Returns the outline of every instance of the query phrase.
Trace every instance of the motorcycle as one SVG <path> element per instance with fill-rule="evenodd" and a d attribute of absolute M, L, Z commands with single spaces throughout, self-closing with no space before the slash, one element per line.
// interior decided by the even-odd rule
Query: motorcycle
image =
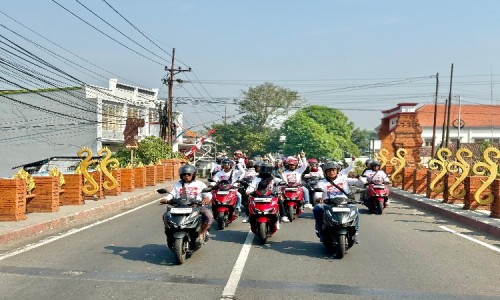
<path fill-rule="evenodd" d="M 258 236 L 262 244 L 266 243 L 268 237 L 272 236 L 279 228 L 279 206 L 278 201 L 279 193 L 277 189 L 276 191 L 265 189 L 267 190 L 258 190 L 252 193 L 249 197 L 249 222 L 253 233 Z"/>
<path fill-rule="evenodd" d="M 311 176 L 308 174 L 307 174 L 303 176 L 303 180 L 304 186 L 308 189 L 310 198 L 311 200 L 314 199 L 314 189 L 320 180 L 320 177 L 316 176 Z"/>
<path fill-rule="evenodd" d="M 223 180 L 218 183 L 212 192 L 212 208 L 214 217 L 217 221 L 219 231 L 222 230 L 235 220 L 238 217 L 235 213 L 235 209 L 237 202 L 237 192 L 238 184 L 231 184 L 228 180 Z"/>
<path fill-rule="evenodd" d="M 171 200 L 175 203 L 168 208 L 163 220 L 165 228 L 165 233 L 167 237 L 167 246 L 174 252 L 178 264 L 183 264 L 186 258 L 201 247 L 201 243 L 198 241 L 198 237 L 201 230 L 202 218 L 200 211 L 201 210 L 200 201 L 193 198 L 182 197 Z M 158 189 L 157 192 L 161 194 L 169 193 L 166 189 Z M 201 192 L 209 192 L 209 189 L 205 189 Z"/>
<path fill-rule="evenodd" d="M 371 213 L 381 215 L 386 206 L 388 200 L 389 194 L 389 189 L 386 184 L 380 183 L 375 183 L 373 182 L 368 184 L 367 189 L 367 196 L 366 205 Z"/>
<path fill-rule="evenodd" d="M 290 222 L 293 222 L 294 218 L 298 217 L 302 214 L 302 210 L 304 198 L 303 191 L 301 185 L 297 183 L 289 183 L 282 187 L 282 192 L 284 205 L 286 214 L 289 218 Z"/>
<path fill-rule="evenodd" d="M 326 204 L 323 217 L 323 226 L 322 230 L 324 246 L 330 251 L 335 252 L 337 258 L 342 259 L 349 248 L 351 248 L 355 244 L 354 237 L 356 233 L 356 219 L 360 217 L 356 207 L 348 204 L 348 199 L 344 197 L 336 197 L 328 199 L 324 200 L 325 205 Z M 315 191 L 322 191 L 321 188 Z"/>

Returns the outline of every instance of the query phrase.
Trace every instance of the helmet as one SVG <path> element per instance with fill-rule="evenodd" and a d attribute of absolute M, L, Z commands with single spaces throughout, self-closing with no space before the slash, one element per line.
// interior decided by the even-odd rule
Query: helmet
<path fill-rule="evenodd" d="M 223 159 L 221 163 L 221 165 L 227 165 L 232 166 L 232 164 L 231 160 L 227 159 Z"/>
<path fill-rule="evenodd" d="M 235 151 L 234 152 L 234 156 L 238 158 L 243 157 L 243 154 L 241 150 L 237 150 Z"/>
<path fill-rule="evenodd" d="M 366 167 L 371 167 L 371 164 L 374 160 L 370 158 L 366 160 L 365 163 Z"/>
<path fill-rule="evenodd" d="M 277 159 L 274 161 L 275 165 L 282 166 L 283 165 L 283 161 L 281 159 Z"/>
<path fill-rule="evenodd" d="M 375 166 L 379 166 L 380 168 L 381 164 L 381 163 L 377 161 L 372 161 L 370 164 L 370 166 L 371 168 Z"/>
<path fill-rule="evenodd" d="M 330 169 L 335 169 L 339 170 L 340 168 L 340 166 L 335 162 L 328 162 L 324 164 L 323 163 L 322 167 L 324 171 L 326 171 Z"/>
<path fill-rule="evenodd" d="M 193 174 L 192 180 L 195 180 L 197 171 L 196 167 L 193 166 L 189 164 L 185 164 L 179 168 L 179 175 L 184 174 Z"/>
<path fill-rule="evenodd" d="M 254 160 L 249 160 L 246 165 L 247 168 L 253 168 L 255 164 Z"/>
<path fill-rule="evenodd" d="M 291 156 L 287 158 L 285 162 L 285 164 L 290 165 L 296 165 L 296 166 L 298 165 L 298 161 L 295 157 Z"/>
<path fill-rule="evenodd" d="M 265 175 L 271 175 L 273 171 L 274 167 L 272 165 L 265 163 L 260 166 L 259 174 L 260 176 Z"/>
<path fill-rule="evenodd" d="M 308 161 L 309 164 L 314 163 L 316 163 L 317 165 L 318 161 L 318 160 L 314 158 L 310 158 Z"/>

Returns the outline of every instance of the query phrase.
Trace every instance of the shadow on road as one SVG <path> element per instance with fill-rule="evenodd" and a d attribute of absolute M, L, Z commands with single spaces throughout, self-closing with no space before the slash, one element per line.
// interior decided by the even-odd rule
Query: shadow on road
<path fill-rule="evenodd" d="M 158 265 L 176 265 L 176 260 L 174 255 L 166 245 L 152 244 L 147 244 L 140 247 L 125 247 L 117 246 L 113 245 L 104 247 L 104 248 L 113 252 L 108 254 L 118 255 L 125 259 L 135 261 L 142 261 Z"/>
<path fill-rule="evenodd" d="M 334 259 L 335 255 L 331 252 L 327 251 L 323 244 L 318 241 L 314 242 L 296 240 L 272 241 L 268 241 L 265 245 L 260 245 L 256 242 L 254 242 L 254 246 L 266 250 L 270 250 L 279 252 L 285 254 L 301 256 L 305 256 L 314 258 L 327 259 Z"/>

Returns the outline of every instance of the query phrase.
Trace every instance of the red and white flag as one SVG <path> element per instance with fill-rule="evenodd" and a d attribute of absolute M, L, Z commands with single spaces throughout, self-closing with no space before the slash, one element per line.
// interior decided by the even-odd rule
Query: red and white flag
<path fill-rule="evenodd" d="M 187 158 L 191 157 L 194 155 L 195 151 L 199 149 L 207 138 L 216 131 L 214 130 L 216 129 L 212 129 L 209 131 L 197 141 L 197 142 L 188 152 L 184 153 L 184 156 Z"/>

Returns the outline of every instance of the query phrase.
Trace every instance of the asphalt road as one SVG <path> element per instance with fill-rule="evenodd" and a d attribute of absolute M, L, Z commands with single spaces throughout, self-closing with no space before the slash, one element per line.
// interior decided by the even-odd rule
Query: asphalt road
<path fill-rule="evenodd" d="M 340 260 L 327 253 L 313 232 L 313 220 L 311 211 L 307 211 L 299 220 L 285 225 L 263 245 L 254 242 L 250 245 L 247 260 L 238 259 L 249 234 L 248 225 L 238 220 L 223 231 L 218 231 L 215 225 L 211 231 L 215 236 L 182 265 L 175 265 L 175 257 L 165 245 L 161 217 L 165 208 L 155 203 L 116 218 L 71 234 L 64 234 L 45 241 L 39 246 L 36 241 L 27 248 L 21 244 L 15 253 L 10 249 L 0 249 L 0 294 L 2 299 L 220 299 L 230 279 L 235 283 L 234 271 L 241 267 L 241 279 L 236 281 L 234 298 L 239 299 L 415 299 L 500 299 L 500 251 L 500 241 L 427 214 L 400 203 L 393 202 L 383 216 L 369 215 L 362 207 L 360 244 L 356 245 Z M 486 244 L 482 245 L 445 230 L 457 230 Z"/>

